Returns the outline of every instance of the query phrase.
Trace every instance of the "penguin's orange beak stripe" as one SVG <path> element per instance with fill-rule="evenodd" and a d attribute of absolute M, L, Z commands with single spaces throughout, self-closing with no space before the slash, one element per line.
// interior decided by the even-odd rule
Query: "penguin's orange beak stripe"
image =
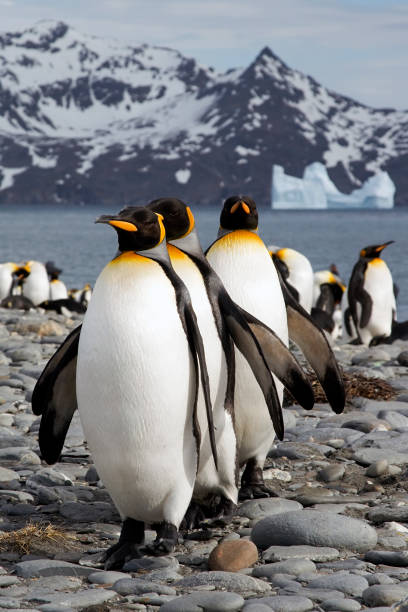
<path fill-rule="evenodd" d="M 134 232 L 138 231 L 136 226 L 133 224 L 129 222 L 117 220 L 110 220 L 108 223 L 113 226 L 123 230 L 128 231 Z"/>
<path fill-rule="evenodd" d="M 246 214 L 250 214 L 250 209 L 248 205 L 244 202 L 242 201 L 238 201 L 231 207 L 230 212 L 231 214 L 235 213 L 237 209 L 241 206 Z"/>

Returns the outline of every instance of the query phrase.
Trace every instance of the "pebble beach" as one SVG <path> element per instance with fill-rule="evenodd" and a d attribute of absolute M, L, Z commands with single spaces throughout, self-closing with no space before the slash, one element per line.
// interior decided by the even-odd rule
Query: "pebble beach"
<path fill-rule="evenodd" d="M 31 412 L 31 393 L 43 367 L 69 332 L 81 322 L 80 314 L 67 318 L 59 314 L 0 309 L 0 609 L 52 612 L 79 610 L 99 612 L 122 610 L 177 612 L 268 612 L 387 610 L 408 611 L 408 342 L 399 341 L 371 348 L 335 343 L 334 352 L 347 377 L 379 378 L 389 390 L 386 395 L 382 388 L 366 397 L 352 391 L 343 414 L 335 415 L 327 403 L 319 402 L 308 412 L 286 400 L 284 441 L 272 445 L 264 471 L 266 482 L 280 496 L 241 502 L 231 523 L 204 522 L 202 529 L 183 534 L 173 555 L 135 559 L 127 563 L 121 572 L 103 571 L 98 563 L 98 554 L 118 540 L 121 526 L 120 518 L 95 469 L 83 435 L 78 415 L 74 415 L 60 462 L 51 467 L 41 461 L 37 438 L 40 419 Z M 156 533 L 147 530 L 147 540 L 153 540 Z"/>

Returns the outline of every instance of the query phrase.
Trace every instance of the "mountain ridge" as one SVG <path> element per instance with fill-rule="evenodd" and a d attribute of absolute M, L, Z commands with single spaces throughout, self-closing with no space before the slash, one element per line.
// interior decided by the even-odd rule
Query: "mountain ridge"
<path fill-rule="evenodd" d="M 341 191 L 349 192 L 379 170 L 387 170 L 397 186 L 396 205 L 408 204 L 408 177 L 405 169 L 408 159 L 408 111 L 374 109 L 324 87 L 311 77 L 289 67 L 268 46 L 264 47 L 247 67 L 219 73 L 172 49 L 144 44 L 138 46 L 79 33 L 64 22 L 44 21 L 27 30 L 0 34 L 0 203 L 71 203 L 140 204 L 162 195 L 173 194 L 196 204 L 210 205 L 234 192 L 251 194 L 260 205 L 269 205 L 272 164 L 281 164 L 290 175 L 301 176 L 306 165 L 316 160 L 327 164 L 330 177 Z"/>

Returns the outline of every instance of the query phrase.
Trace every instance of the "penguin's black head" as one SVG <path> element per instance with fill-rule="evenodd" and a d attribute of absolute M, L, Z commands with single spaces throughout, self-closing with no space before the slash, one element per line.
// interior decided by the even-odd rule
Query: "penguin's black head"
<path fill-rule="evenodd" d="M 390 244 L 394 243 L 394 241 L 392 240 L 387 242 L 380 245 L 374 245 L 368 246 L 364 248 L 360 251 L 360 257 L 364 259 L 369 259 L 367 260 L 374 259 L 380 257 L 380 255 L 383 249 Z"/>
<path fill-rule="evenodd" d="M 116 215 L 102 215 L 96 221 L 96 223 L 105 223 L 114 227 L 117 231 L 119 244 L 119 251 L 123 252 L 128 251 L 141 251 L 153 248 L 161 243 L 165 237 L 165 231 L 161 215 L 157 214 L 145 207 L 140 207 L 132 206 L 123 209 Z"/>
<path fill-rule="evenodd" d="M 189 234 L 194 229 L 195 223 L 194 217 L 189 207 L 182 201 L 176 198 L 160 198 L 149 203 L 147 207 L 154 212 L 162 215 L 166 233 L 166 238 L 169 241 L 181 238 Z"/>
<path fill-rule="evenodd" d="M 52 280 L 54 280 L 59 279 L 58 278 L 61 273 L 63 271 L 55 266 L 53 261 L 47 261 L 45 264 L 46 269 L 47 273 L 51 279 Z"/>
<path fill-rule="evenodd" d="M 241 229 L 252 230 L 256 230 L 258 226 L 258 214 L 256 205 L 253 199 L 247 196 L 230 196 L 224 203 L 223 209 L 221 213 L 220 222 L 221 228 L 227 230 L 236 230 Z"/>

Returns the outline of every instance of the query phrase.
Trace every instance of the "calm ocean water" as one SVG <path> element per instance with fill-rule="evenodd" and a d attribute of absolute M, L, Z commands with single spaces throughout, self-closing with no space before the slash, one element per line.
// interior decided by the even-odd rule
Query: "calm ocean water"
<path fill-rule="evenodd" d="M 388 246 L 383 255 L 400 289 L 398 301 L 398 320 L 408 320 L 408 210 L 376 211 L 274 211 L 260 209 L 260 234 L 266 243 L 295 248 L 305 254 L 310 260 L 315 270 L 327 268 L 332 262 L 336 263 L 343 278 L 347 281 L 361 248 L 365 246 L 395 240 L 396 244 Z M 55 264 L 63 269 L 62 277 L 68 287 L 81 287 L 87 282 L 94 283 L 101 269 L 116 253 L 116 233 L 107 227 L 93 224 L 99 214 L 116 211 L 93 207 L 51 207 L 47 206 L 11 207 L 0 206 L 0 262 L 36 259 L 41 261 L 54 260 Z M 219 218 L 219 209 L 201 211 L 193 208 L 202 245 L 206 247 L 216 238 Z"/>

